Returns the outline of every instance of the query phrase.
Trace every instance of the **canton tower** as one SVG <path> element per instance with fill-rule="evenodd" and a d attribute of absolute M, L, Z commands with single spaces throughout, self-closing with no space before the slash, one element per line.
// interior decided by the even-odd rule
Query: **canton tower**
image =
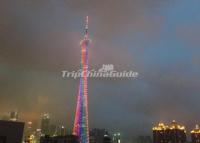
<path fill-rule="evenodd" d="M 82 39 L 80 43 L 81 51 L 81 74 L 78 93 L 77 97 L 77 101 L 75 117 L 73 130 L 73 134 L 79 137 L 80 143 L 89 143 L 89 136 L 88 117 L 88 84 L 87 80 L 88 66 L 88 49 L 90 41 L 88 31 L 88 15 L 86 18 L 86 23 L 85 28 L 83 41 Z"/>

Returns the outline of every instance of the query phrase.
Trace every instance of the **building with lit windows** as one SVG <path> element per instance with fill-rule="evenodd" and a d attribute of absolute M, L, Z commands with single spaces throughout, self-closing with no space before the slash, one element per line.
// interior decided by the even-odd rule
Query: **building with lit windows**
<path fill-rule="evenodd" d="M 66 129 L 62 124 L 61 126 L 57 126 L 56 133 L 57 136 L 65 136 L 66 134 Z"/>
<path fill-rule="evenodd" d="M 50 117 L 48 113 L 46 113 L 42 115 L 41 124 L 41 133 L 44 135 L 49 135 L 50 121 Z"/>
<path fill-rule="evenodd" d="M 191 137 L 192 143 L 200 143 L 200 129 L 198 125 L 196 125 L 195 130 L 194 128 L 191 132 Z"/>
<path fill-rule="evenodd" d="M 186 141 L 186 132 L 185 127 L 179 124 L 174 120 L 173 120 L 171 124 L 168 126 L 163 123 L 159 123 L 158 126 L 153 127 L 153 143 L 185 143 Z"/>
<path fill-rule="evenodd" d="M 167 137 L 166 139 L 167 130 L 170 128 L 167 126 L 163 123 L 159 123 L 157 126 L 153 127 L 153 143 L 167 143 Z"/>
<path fill-rule="evenodd" d="M 113 143 L 121 143 L 121 135 L 118 131 L 118 133 L 114 133 L 113 136 Z"/>

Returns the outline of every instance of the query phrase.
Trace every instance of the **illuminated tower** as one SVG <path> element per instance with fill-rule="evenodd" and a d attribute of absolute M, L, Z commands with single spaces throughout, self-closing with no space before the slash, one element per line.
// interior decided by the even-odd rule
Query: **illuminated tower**
<path fill-rule="evenodd" d="M 74 125 L 73 130 L 73 134 L 78 136 L 80 140 L 80 143 L 89 143 L 89 136 L 88 117 L 88 90 L 87 86 L 88 86 L 87 80 L 88 66 L 88 49 L 90 41 L 88 33 L 88 15 L 86 18 L 86 24 L 85 28 L 84 39 L 80 41 L 81 51 L 81 67 L 82 75 L 80 78 L 79 89 L 77 99 L 77 103 L 75 117 Z"/>

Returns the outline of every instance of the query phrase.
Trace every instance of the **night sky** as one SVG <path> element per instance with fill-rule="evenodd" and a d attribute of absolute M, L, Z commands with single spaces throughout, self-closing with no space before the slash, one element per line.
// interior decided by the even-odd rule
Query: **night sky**
<path fill-rule="evenodd" d="M 139 73 L 139 77 L 135 79 L 89 79 L 89 121 L 90 127 L 106 128 L 112 130 L 119 130 L 125 135 L 130 136 L 140 134 L 147 134 L 151 135 L 151 127 L 161 121 L 168 123 L 175 119 L 186 126 L 188 130 L 192 129 L 200 120 L 200 39 L 200 0 L 0 0 L 0 110 L 1 116 L 12 110 L 18 110 L 20 115 L 20 119 L 24 121 L 33 121 L 35 125 L 39 124 L 39 120 L 42 113 L 49 112 L 54 123 L 65 124 L 69 130 L 73 123 L 75 108 L 76 96 L 78 89 L 78 79 L 66 78 L 62 78 L 62 70 L 78 70 L 80 63 L 80 52 L 79 41 L 83 38 L 84 24 L 84 17 L 89 14 L 89 31 L 92 42 L 89 51 L 89 62 L 90 68 L 99 69 L 104 64 L 113 64 L 116 70 L 132 70 Z"/>

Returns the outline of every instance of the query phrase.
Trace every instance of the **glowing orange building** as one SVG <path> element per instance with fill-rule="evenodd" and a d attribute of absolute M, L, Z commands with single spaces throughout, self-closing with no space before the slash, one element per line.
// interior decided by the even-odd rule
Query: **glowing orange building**
<path fill-rule="evenodd" d="M 163 123 L 159 123 L 157 126 L 153 127 L 153 143 L 185 143 L 186 141 L 186 131 L 184 126 L 180 125 L 174 120 L 173 120 L 171 124 L 168 126 Z"/>
<path fill-rule="evenodd" d="M 191 132 L 191 137 L 192 143 L 200 143 L 200 129 L 198 125 L 196 125 L 195 130 L 194 128 Z"/>

